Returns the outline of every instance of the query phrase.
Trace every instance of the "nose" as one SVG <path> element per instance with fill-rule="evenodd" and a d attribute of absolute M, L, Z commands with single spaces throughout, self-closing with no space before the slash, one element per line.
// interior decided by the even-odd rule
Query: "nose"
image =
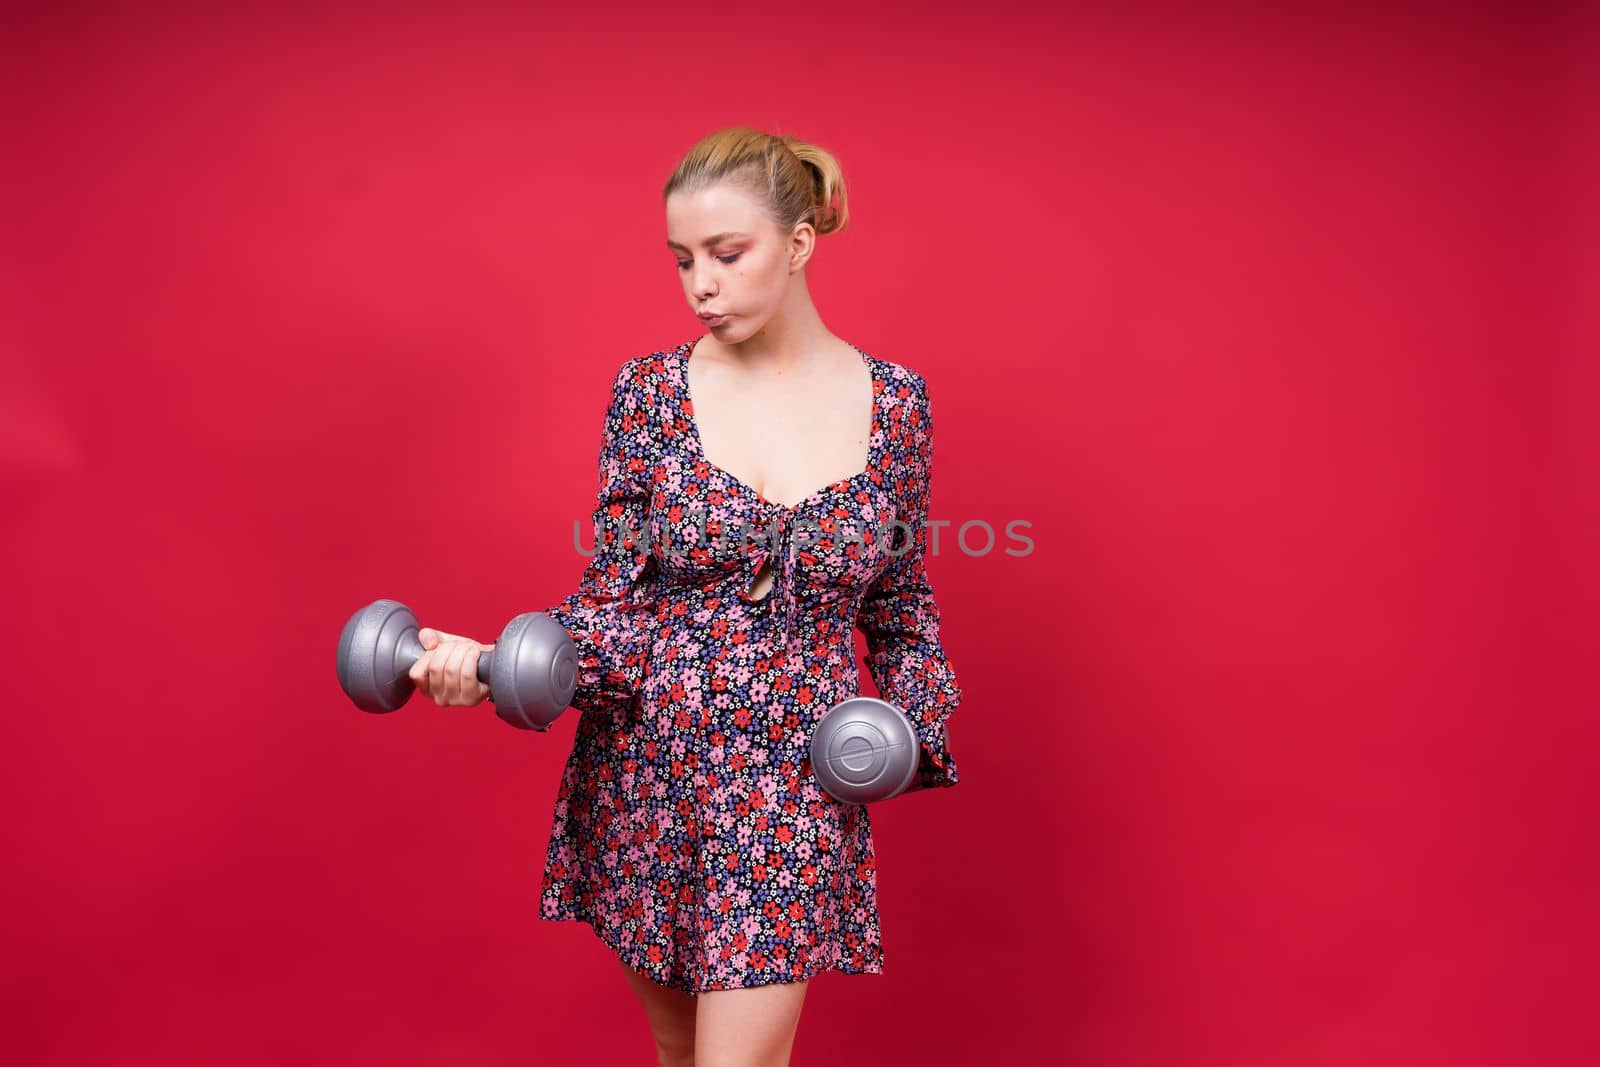
<path fill-rule="evenodd" d="M 705 303 L 715 296 L 715 290 L 710 281 L 710 271 L 708 267 L 698 264 L 691 269 L 691 290 L 700 303 Z"/>

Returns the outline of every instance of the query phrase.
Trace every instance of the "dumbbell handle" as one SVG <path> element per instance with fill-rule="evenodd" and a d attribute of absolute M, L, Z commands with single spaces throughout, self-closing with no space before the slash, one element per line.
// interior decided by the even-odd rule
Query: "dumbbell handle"
<path fill-rule="evenodd" d="M 398 642 L 396 653 L 396 666 L 402 668 L 399 674 L 409 674 L 410 670 L 427 651 L 414 633 L 408 632 Z M 485 684 L 489 684 L 491 676 L 493 649 L 480 652 L 476 667 L 476 679 Z M 488 699 L 493 700 L 492 691 Z"/>

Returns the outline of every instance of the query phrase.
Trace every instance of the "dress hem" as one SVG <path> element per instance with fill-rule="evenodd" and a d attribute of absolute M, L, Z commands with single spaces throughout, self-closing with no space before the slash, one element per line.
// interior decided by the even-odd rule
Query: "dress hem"
<path fill-rule="evenodd" d="M 613 936 L 611 926 L 601 921 L 597 915 L 569 902 L 562 910 L 549 914 L 540 907 L 539 918 L 547 922 L 575 922 L 587 925 L 620 962 L 663 986 L 685 992 L 692 996 L 705 992 L 757 987 L 808 981 L 824 973 L 883 975 L 883 954 L 880 948 L 873 959 L 858 967 L 843 959 L 833 964 L 821 966 L 808 964 L 799 976 L 788 973 L 735 984 L 697 984 L 668 976 L 666 981 L 644 961 L 642 955 L 625 949 Z"/>

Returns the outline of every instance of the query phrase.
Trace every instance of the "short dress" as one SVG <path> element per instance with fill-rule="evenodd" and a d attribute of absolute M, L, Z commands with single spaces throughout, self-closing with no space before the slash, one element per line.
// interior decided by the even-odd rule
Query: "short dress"
<path fill-rule="evenodd" d="M 585 921 L 624 963 L 660 984 L 692 993 L 805 980 L 820 972 L 882 973 L 883 961 L 869 810 L 830 798 L 813 777 L 808 750 L 813 729 L 830 707 L 859 693 L 853 626 L 864 632 L 868 666 L 880 695 L 906 711 L 919 741 L 919 769 L 907 792 L 957 784 L 957 767 L 948 746 L 947 720 L 963 696 L 940 639 L 940 615 L 925 568 L 933 422 L 927 386 L 921 374 L 853 347 L 870 368 L 873 393 L 868 465 L 858 474 L 819 488 L 795 506 L 774 502 L 703 456 L 686 377 L 696 340 L 626 361 L 616 374 L 604 425 L 594 520 L 595 551 L 575 592 L 547 611 L 572 635 L 579 654 L 576 737 L 558 787 L 540 897 L 542 919 Z M 758 598 L 749 591 L 769 562 L 774 583 Z"/>

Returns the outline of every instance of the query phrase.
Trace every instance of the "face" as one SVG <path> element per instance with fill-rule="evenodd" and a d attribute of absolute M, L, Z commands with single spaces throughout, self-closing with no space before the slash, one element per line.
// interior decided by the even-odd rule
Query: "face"
<path fill-rule="evenodd" d="M 792 279 L 803 269 L 813 247 L 815 231 L 810 223 L 802 222 L 791 235 L 781 232 L 750 195 L 732 184 L 721 183 L 696 192 L 673 192 L 666 201 L 667 245 L 677 268 L 687 302 L 697 316 L 709 311 L 725 317 L 706 324 L 717 340 L 733 344 L 752 335 L 777 313 L 791 292 Z"/>

